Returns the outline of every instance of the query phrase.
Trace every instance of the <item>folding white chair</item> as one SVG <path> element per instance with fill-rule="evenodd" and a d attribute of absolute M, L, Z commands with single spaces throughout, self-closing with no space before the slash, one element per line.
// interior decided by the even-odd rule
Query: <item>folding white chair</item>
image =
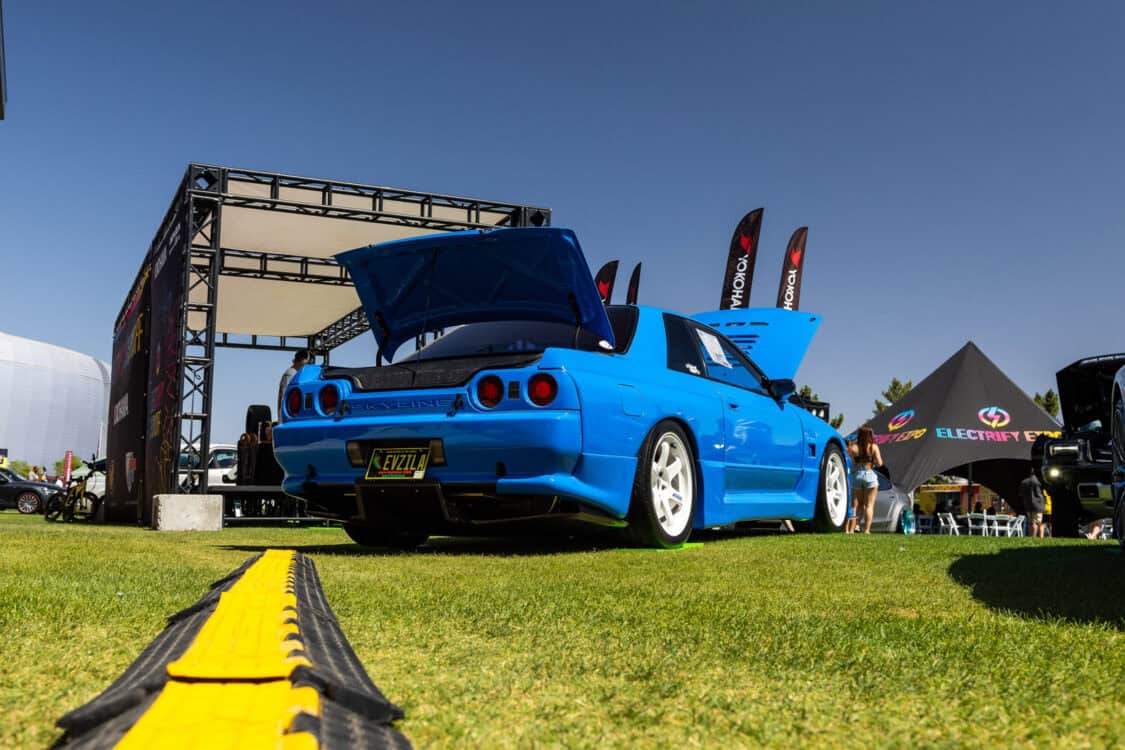
<path fill-rule="evenodd" d="M 938 513 L 937 517 L 939 525 L 939 533 L 949 535 L 960 535 L 959 529 L 956 521 L 951 513 Z"/>
<path fill-rule="evenodd" d="M 985 537 L 988 533 L 988 518 L 983 514 L 975 513 L 971 513 L 967 515 L 968 521 L 968 531 L 969 535 L 978 534 Z"/>
<path fill-rule="evenodd" d="M 1010 516 L 1002 514 L 989 517 L 991 522 L 991 534 L 997 537 L 1011 537 L 1014 535 L 1013 530 L 1013 525 L 1014 519 Z"/>
<path fill-rule="evenodd" d="M 1021 537 L 1027 536 L 1026 535 L 1027 516 L 1021 515 L 1012 520 L 1012 536 Z"/>

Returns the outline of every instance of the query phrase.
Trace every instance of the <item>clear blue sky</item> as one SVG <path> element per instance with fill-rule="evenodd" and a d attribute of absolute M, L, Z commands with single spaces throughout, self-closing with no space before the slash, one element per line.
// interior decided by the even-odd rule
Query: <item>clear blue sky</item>
<path fill-rule="evenodd" d="M 112 323 L 186 164 L 192 160 L 549 205 L 556 224 L 576 229 L 592 266 L 621 257 L 623 279 L 638 258 L 646 262 L 641 301 L 691 313 L 716 307 L 730 231 L 745 210 L 767 207 L 752 303 L 773 305 L 785 241 L 797 225 L 811 226 L 802 307 L 826 317 L 799 376 L 856 424 L 892 376 L 918 381 L 970 338 L 1029 393 L 1051 387 L 1056 369 L 1084 355 L 1125 350 L 1121 294 L 1125 255 L 1125 5 L 1118 3 L 903 4 L 899 3 L 564 3 L 543 10 L 533 3 L 57 2 L 8 1 L 4 4 L 9 90 L 7 120 L 0 122 L 0 330 L 75 348 L 110 361 Z M 236 438 L 247 402 L 273 400 L 284 354 L 220 352 L 214 441 Z M 367 338 L 337 358 L 350 364 L 373 356 Z"/>

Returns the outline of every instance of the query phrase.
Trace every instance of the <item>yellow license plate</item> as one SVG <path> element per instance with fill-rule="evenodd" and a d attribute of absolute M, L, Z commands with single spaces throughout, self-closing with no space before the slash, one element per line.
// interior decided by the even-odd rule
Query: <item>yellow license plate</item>
<path fill-rule="evenodd" d="M 420 480 L 424 478 L 429 463 L 430 447 L 375 448 L 372 453 L 365 476 L 366 480 Z"/>

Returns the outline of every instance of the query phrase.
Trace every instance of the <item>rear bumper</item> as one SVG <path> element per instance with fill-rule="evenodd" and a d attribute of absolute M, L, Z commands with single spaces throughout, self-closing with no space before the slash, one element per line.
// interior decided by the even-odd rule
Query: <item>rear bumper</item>
<path fill-rule="evenodd" d="M 495 484 L 476 484 L 389 481 L 385 482 L 358 482 L 352 485 L 331 485 L 306 482 L 300 489 L 300 495 L 306 499 L 306 508 L 309 515 L 362 525 L 376 526 L 390 524 L 398 528 L 433 534 L 443 532 L 455 533 L 472 528 L 485 529 L 514 524 L 533 524 L 546 525 L 564 522 L 609 526 L 625 526 L 619 517 L 582 499 L 551 494 L 523 494 L 501 493 Z"/>
<path fill-rule="evenodd" d="M 446 465 L 429 467 L 423 482 L 413 486 L 437 485 L 447 495 L 460 495 L 465 487 L 484 486 L 495 499 L 541 497 L 572 501 L 613 518 L 623 518 L 627 511 L 636 464 L 635 457 L 582 454 L 581 414 L 576 409 L 508 412 L 413 415 L 409 418 L 369 417 L 289 421 L 274 431 L 275 453 L 286 474 L 283 487 L 287 493 L 308 499 L 310 513 L 337 518 L 354 517 L 359 490 L 392 486 L 390 482 L 363 482 L 365 468 L 350 465 L 345 444 L 349 441 L 442 440 Z M 395 488 L 395 496 L 409 497 L 410 482 Z"/>

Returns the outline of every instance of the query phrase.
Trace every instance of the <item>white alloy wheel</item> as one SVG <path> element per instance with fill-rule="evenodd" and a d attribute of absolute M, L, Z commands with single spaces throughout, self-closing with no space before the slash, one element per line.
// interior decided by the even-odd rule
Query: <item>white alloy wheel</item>
<path fill-rule="evenodd" d="M 842 526 L 846 518 L 848 506 L 848 488 L 846 472 L 842 458 L 838 452 L 832 451 L 828 455 L 822 480 L 824 484 L 825 509 L 832 524 L 837 527 Z"/>
<path fill-rule="evenodd" d="M 679 435 L 669 431 L 660 436 L 654 449 L 650 474 L 651 493 L 654 515 L 664 533 L 673 538 L 682 534 L 691 522 L 694 496 L 693 475 L 690 454 Z"/>

